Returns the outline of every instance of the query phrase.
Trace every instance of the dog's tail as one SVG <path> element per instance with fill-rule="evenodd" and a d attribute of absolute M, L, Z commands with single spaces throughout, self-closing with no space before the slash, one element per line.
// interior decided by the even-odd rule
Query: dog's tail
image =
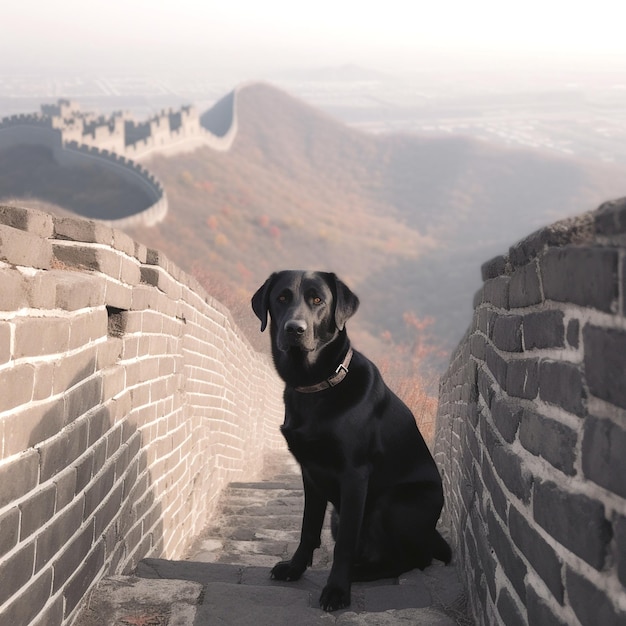
<path fill-rule="evenodd" d="M 434 544 L 433 557 L 447 565 L 451 562 L 452 556 L 452 551 L 449 545 L 446 541 L 437 530 L 434 530 Z"/>

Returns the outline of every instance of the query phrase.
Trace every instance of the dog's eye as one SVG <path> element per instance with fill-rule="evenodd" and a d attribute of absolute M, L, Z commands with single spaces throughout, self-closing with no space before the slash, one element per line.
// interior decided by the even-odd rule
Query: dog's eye
<path fill-rule="evenodd" d="M 312 301 L 314 305 L 319 305 L 323 303 L 322 298 L 318 296 L 314 296 L 312 299 Z"/>
<path fill-rule="evenodd" d="M 280 294 L 278 297 L 278 302 L 282 304 L 286 303 L 288 299 L 286 295 L 287 294 Z"/>

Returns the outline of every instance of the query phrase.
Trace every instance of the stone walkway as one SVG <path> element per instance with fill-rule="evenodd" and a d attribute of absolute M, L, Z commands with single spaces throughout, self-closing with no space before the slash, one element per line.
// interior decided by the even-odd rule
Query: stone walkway
<path fill-rule="evenodd" d="M 352 584 L 352 607 L 328 614 L 318 608 L 318 599 L 327 577 L 332 557 L 332 541 L 327 523 L 323 533 L 322 546 L 315 554 L 313 565 L 297 582 L 274 581 L 269 578 L 269 570 L 278 560 L 290 558 L 298 543 L 303 502 L 302 487 L 298 467 L 289 456 L 278 455 L 266 464 L 264 479 L 254 483 L 232 483 L 222 496 L 220 514 L 214 523 L 196 543 L 185 561 L 146 559 L 140 563 L 135 576 L 107 578 L 98 585 L 75 626 L 203 626 L 228 625 L 277 626 L 291 624 L 299 626 L 320 625 L 369 625 L 384 626 L 398 624 L 433 626 L 472 626 L 465 614 L 465 596 L 454 566 L 445 567 L 437 562 L 423 572 L 415 570 L 394 579 Z"/>

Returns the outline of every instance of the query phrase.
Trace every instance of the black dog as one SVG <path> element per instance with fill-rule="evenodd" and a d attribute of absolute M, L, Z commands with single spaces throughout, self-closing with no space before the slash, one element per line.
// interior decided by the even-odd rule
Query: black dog
<path fill-rule="evenodd" d="M 357 310 L 360 300 L 333 273 L 284 271 L 272 274 L 252 298 L 252 308 L 261 321 L 261 332 L 266 328 L 268 311 L 271 317 L 272 352 L 277 371 L 285 382 L 285 420 L 281 430 L 302 471 L 305 499 L 300 543 L 291 560 L 279 562 L 271 571 L 272 578 L 283 580 L 297 580 L 311 563 L 314 550 L 320 546 L 320 535 L 328 501 L 332 503 L 336 512 L 332 525 L 335 542 L 333 565 L 319 605 L 328 612 L 350 605 L 351 581 L 393 577 L 414 568 L 426 568 L 434 557 L 448 564 L 451 558 L 451 549 L 435 528 L 443 505 L 441 479 L 433 459 L 408 408 L 385 384 L 374 364 L 351 347 L 345 327 L 346 322 Z"/>

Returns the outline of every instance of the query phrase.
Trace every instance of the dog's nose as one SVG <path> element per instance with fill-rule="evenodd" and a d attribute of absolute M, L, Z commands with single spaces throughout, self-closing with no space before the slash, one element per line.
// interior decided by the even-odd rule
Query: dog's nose
<path fill-rule="evenodd" d="M 289 320 L 285 325 L 285 330 L 288 334 L 293 335 L 300 335 L 304 334 L 307 329 L 307 323 L 303 320 Z"/>

